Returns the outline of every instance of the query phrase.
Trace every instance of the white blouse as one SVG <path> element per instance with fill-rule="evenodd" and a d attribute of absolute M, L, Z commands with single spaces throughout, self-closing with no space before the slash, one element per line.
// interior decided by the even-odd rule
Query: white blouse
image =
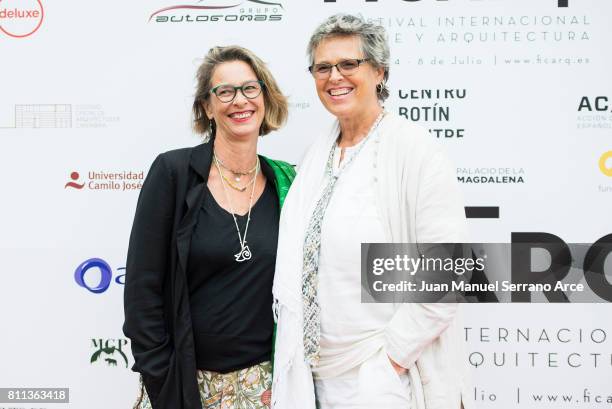
<path fill-rule="evenodd" d="M 370 162 L 370 177 L 377 177 L 374 190 L 364 186 L 372 186 L 367 172 L 355 183 L 359 188 L 350 190 L 357 198 L 369 191 L 377 201 L 385 236 L 383 242 L 404 243 L 468 243 L 463 202 L 454 169 L 440 145 L 421 127 L 394 115 L 387 115 L 380 123 L 377 134 L 379 145 L 375 162 Z M 304 359 L 302 324 L 302 282 L 304 234 L 316 200 L 320 197 L 323 174 L 330 149 L 337 138 L 339 127 L 337 123 L 331 132 L 318 138 L 308 151 L 284 203 L 279 224 L 279 243 L 273 289 L 275 316 L 278 322 L 274 365 L 272 409 L 307 409 L 315 407 L 315 391 L 313 387 L 312 369 Z M 412 407 L 416 409 L 444 409 L 460 407 L 462 402 L 466 409 L 473 409 L 468 368 L 463 349 L 461 310 L 457 304 L 427 304 L 409 303 L 396 305 L 394 315 L 386 324 L 383 335 L 385 352 L 402 367 L 409 368 Z M 337 331 L 327 325 L 329 318 L 324 317 L 323 327 L 325 342 L 321 364 L 316 371 L 319 378 L 334 372 L 326 369 L 336 369 L 341 372 L 355 363 L 353 351 L 358 345 L 348 340 L 352 335 L 357 340 L 371 328 L 372 336 L 363 338 L 364 346 L 380 336 L 381 327 L 366 325 L 383 313 L 390 304 L 362 305 L 356 289 L 350 307 L 338 302 L 340 294 L 331 296 L 326 283 L 330 264 L 346 258 L 334 253 L 347 251 L 350 246 L 357 255 L 359 248 L 351 245 L 361 241 L 350 237 L 347 241 L 328 240 L 330 232 L 324 233 L 322 281 L 323 302 L 333 302 L 333 307 L 323 310 L 337 317 L 350 328 L 357 324 L 360 332 Z M 340 190 L 335 199 L 350 205 L 340 209 L 347 211 L 362 204 L 351 203 Z M 350 269 L 343 265 L 341 271 L 359 275 L 359 266 Z M 342 228 L 358 229 L 351 223 L 339 223 Z M 352 171 L 361 168 L 358 163 L 351 163 Z M 373 314 L 372 308 L 382 308 L 381 314 Z M 333 219 L 325 228 L 337 226 Z M 342 345 L 349 345 L 347 352 L 342 352 Z M 361 319 L 350 322 L 356 315 Z M 348 309 L 359 309 L 359 314 Z"/>
<path fill-rule="evenodd" d="M 359 366 L 384 347 L 384 328 L 394 314 L 393 304 L 361 304 L 361 243 L 385 242 L 385 230 L 379 210 L 374 166 L 378 139 L 373 137 L 345 150 L 344 158 L 340 164 L 340 148 L 335 147 L 333 171 L 337 175 L 361 144 L 365 145 L 340 176 L 325 214 L 322 225 L 318 280 L 318 294 L 321 312 L 320 362 L 313 370 L 314 378 L 352 377 Z M 324 179 L 321 189 L 328 182 Z"/>

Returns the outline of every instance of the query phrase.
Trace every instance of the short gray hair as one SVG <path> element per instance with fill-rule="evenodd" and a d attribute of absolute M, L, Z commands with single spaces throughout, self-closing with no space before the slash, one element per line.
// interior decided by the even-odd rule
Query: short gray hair
<path fill-rule="evenodd" d="M 380 101 L 383 101 L 389 97 L 389 91 L 386 84 L 389 77 L 390 59 L 390 53 L 386 31 L 382 26 L 367 22 L 362 18 L 358 16 L 347 14 L 337 14 L 330 17 L 317 27 L 311 37 L 307 49 L 307 53 L 311 64 L 314 64 L 314 53 L 321 42 L 329 38 L 347 36 L 356 36 L 360 38 L 362 50 L 364 57 L 368 59 L 373 66 L 377 68 L 383 68 L 384 72 L 384 77 L 382 82 L 377 87 L 377 94 Z"/>

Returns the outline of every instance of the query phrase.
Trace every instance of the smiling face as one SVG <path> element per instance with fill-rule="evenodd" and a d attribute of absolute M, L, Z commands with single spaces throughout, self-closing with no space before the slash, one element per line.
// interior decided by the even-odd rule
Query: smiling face
<path fill-rule="evenodd" d="M 213 94 L 209 95 L 204 105 L 207 116 L 215 121 L 217 134 L 234 139 L 246 139 L 258 136 L 260 128 L 264 119 L 265 107 L 263 90 L 258 96 L 252 99 L 246 98 L 241 91 L 237 90 L 235 97 L 232 102 L 222 102 Z M 245 82 L 259 80 L 248 63 L 241 61 L 231 61 L 220 64 L 216 67 L 211 79 L 211 89 L 223 84 L 235 86 L 242 86 Z"/>
<path fill-rule="evenodd" d="M 363 62 L 351 76 L 342 75 L 336 68 L 332 68 L 330 75 L 326 78 L 319 79 L 315 77 L 315 83 L 318 95 L 326 109 L 341 120 L 355 118 L 367 111 L 379 109 L 376 87 L 383 79 L 384 72 L 382 68 L 376 69 L 368 62 Z M 336 64 L 341 61 L 349 59 L 363 59 L 364 57 L 361 47 L 361 40 L 356 36 L 344 36 L 340 37 L 334 37 L 324 40 L 319 44 L 314 53 L 314 65 L 323 63 Z"/>

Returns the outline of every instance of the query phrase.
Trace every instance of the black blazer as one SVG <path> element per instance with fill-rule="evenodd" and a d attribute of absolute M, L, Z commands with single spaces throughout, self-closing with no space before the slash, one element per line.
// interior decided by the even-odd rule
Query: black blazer
<path fill-rule="evenodd" d="M 202 409 L 196 376 L 197 372 L 186 272 L 190 243 L 198 212 L 203 203 L 208 176 L 212 161 L 212 143 L 205 143 L 195 147 L 175 150 L 160 154 L 153 163 L 141 190 L 139 197 L 129 243 L 124 293 L 125 322 L 123 328 L 125 335 L 131 339 L 131 346 L 135 362 L 132 369 L 141 373 L 144 384 L 154 409 Z M 276 182 L 274 171 L 265 160 L 261 160 L 261 169 L 267 179 Z"/>

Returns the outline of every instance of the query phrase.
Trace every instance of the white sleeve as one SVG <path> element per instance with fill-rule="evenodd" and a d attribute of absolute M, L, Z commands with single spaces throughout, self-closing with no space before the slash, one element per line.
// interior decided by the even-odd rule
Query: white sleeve
<path fill-rule="evenodd" d="M 467 241 L 467 228 L 463 200 L 453 168 L 443 152 L 437 150 L 427 162 L 422 166 L 416 202 L 416 237 L 418 243 L 462 243 Z M 450 303 L 406 303 L 398 309 L 385 329 L 385 346 L 387 354 L 402 367 L 409 368 L 416 362 L 423 350 L 447 328 L 456 314 L 458 304 Z"/>

